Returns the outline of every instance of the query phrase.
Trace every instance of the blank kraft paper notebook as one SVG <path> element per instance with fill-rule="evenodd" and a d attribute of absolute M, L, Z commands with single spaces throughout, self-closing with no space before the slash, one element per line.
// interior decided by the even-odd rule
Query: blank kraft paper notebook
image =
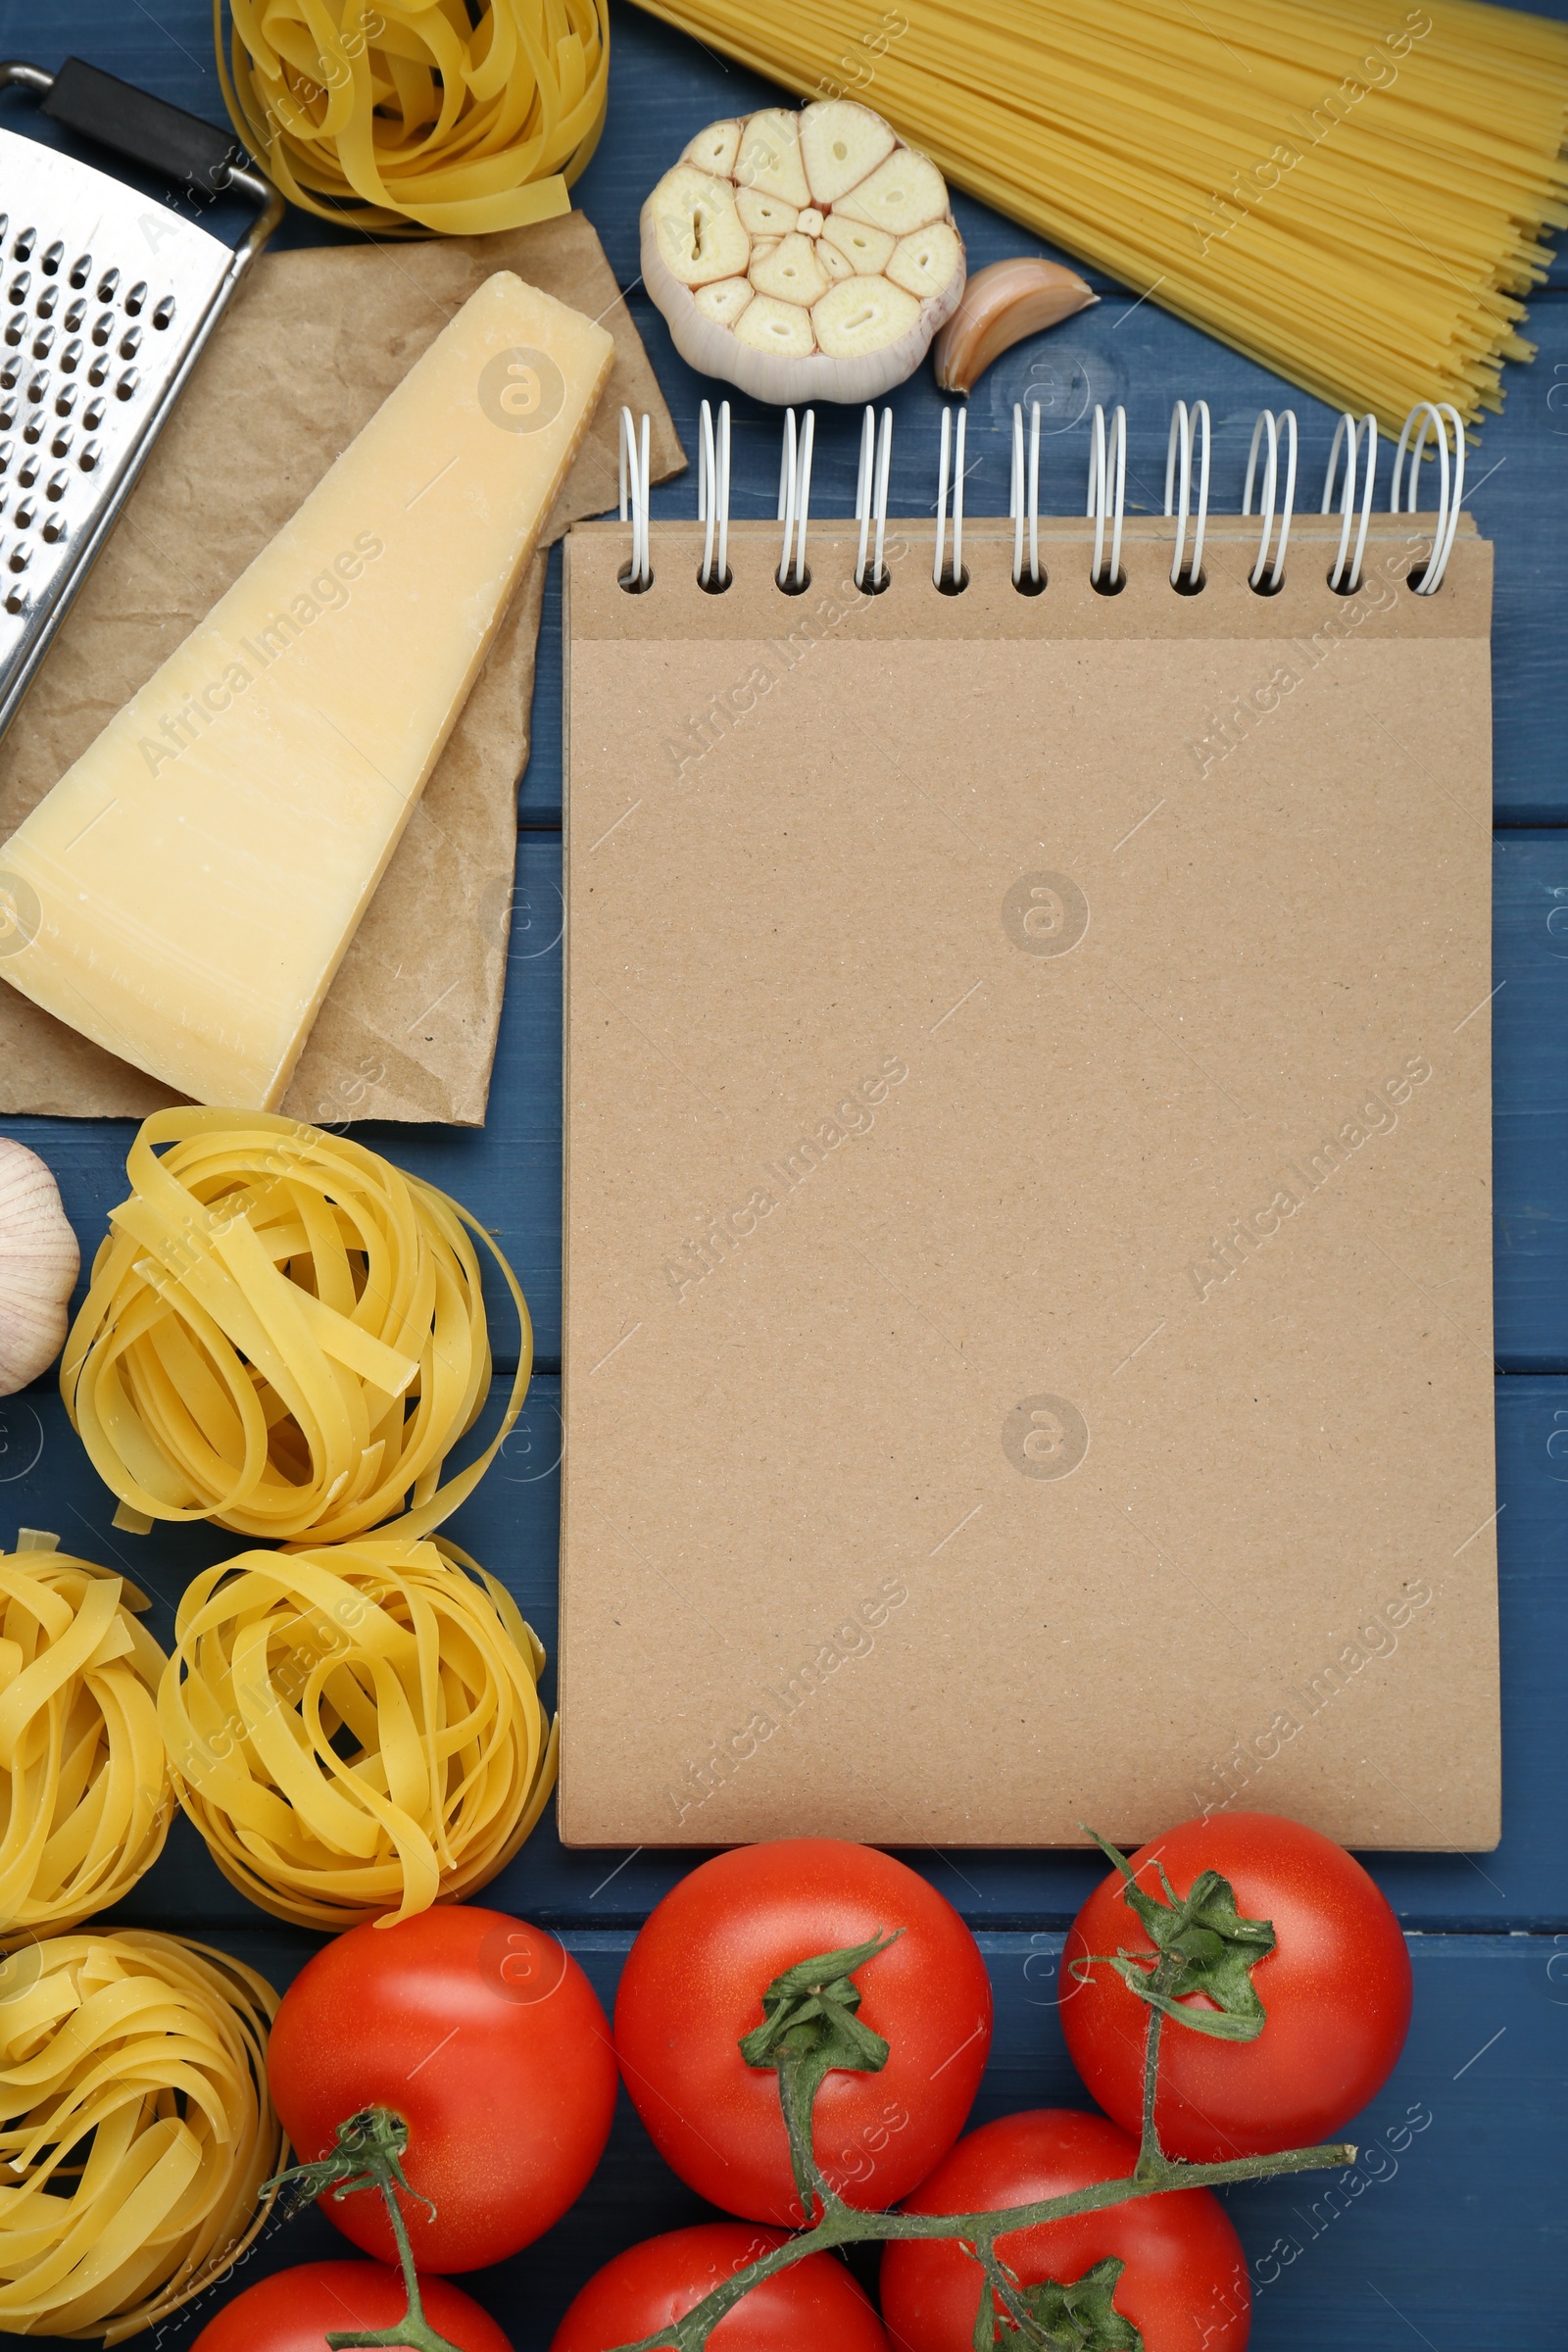
<path fill-rule="evenodd" d="M 883 592 L 859 590 L 855 525 L 813 521 L 806 592 L 783 592 L 774 525 L 735 525 L 725 593 L 701 588 L 702 529 L 654 523 L 647 591 L 627 593 L 628 527 L 580 525 L 568 540 L 567 999 L 562 1825 L 570 1843 L 710 1844 L 810 1831 L 889 1843 L 1076 1843 L 1085 1821 L 1125 1842 L 1225 1802 L 1284 1811 L 1363 1847 L 1488 1847 L 1498 1834 L 1490 1189 L 1490 549 L 1463 523 L 1438 593 L 1411 592 L 1431 518 L 1378 516 L 1353 597 L 1329 587 L 1339 521 L 1298 521 L 1278 594 L 1250 588 L 1257 522 L 1211 521 L 1199 595 L 1171 588 L 1172 521 L 1128 521 L 1117 596 L 1091 587 L 1092 526 L 1043 522 L 1044 593 L 1015 589 L 1011 525 L 968 524 L 961 594 L 934 586 L 930 521 L 889 539 Z"/>

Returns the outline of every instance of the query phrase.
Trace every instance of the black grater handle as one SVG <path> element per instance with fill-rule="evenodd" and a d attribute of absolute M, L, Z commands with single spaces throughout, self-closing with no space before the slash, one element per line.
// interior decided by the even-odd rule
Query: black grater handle
<path fill-rule="evenodd" d="M 217 127 L 73 56 L 61 67 L 39 112 L 133 162 L 206 193 L 215 194 L 226 187 L 232 166 L 245 160 L 243 150 L 231 132 Z"/>

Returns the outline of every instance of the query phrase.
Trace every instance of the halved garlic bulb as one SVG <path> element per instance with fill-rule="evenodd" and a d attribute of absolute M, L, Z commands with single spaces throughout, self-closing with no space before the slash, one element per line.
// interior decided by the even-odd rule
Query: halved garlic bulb
<path fill-rule="evenodd" d="M 705 127 L 653 190 L 642 211 L 642 266 L 648 291 L 668 321 L 676 347 L 692 366 L 775 404 L 871 401 L 911 374 L 964 292 L 965 259 L 941 173 L 925 156 L 900 142 L 883 118 L 853 100 L 828 100 L 794 111 L 778 107 Z"/>

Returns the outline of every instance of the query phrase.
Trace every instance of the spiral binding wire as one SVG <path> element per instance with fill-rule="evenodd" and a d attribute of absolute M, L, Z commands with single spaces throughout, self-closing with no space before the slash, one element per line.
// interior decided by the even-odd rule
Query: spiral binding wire
<path fill-rule="evenodd" d="M 1294 514 L 1298 466 L 1298 425 L 1295 412 L 1286 410 L 1278 419 L 1271 410 L 1262 410 L 1254 425 L 1249 456 L 1242 514 L 1250 515 L 1259 448 L 1266 432 L 1267 454 L 1259 504 L 1262 525 L 1257 556 L 1250 576 L 1250 585 L 1259 593 L 1274 594 L 1283 584 L 1285 556 Z M 1279 466 L 1279 442 L 1282 427 L 1286 428 L 1287 457 L 1284 489 L 1280 507 L 1279 536 L 1267 584 L 1262 583 L 1275 520 Z"/>
<path fill-rule="evenodd" d="M 631 520 L 632 540 L 630 564 L 621 580 L 622 586 L 634 593 L 644 592 L 652 583 L 649 539 L 650 443 L 650 416 L 645 413 L 641 419 L 640 438 L 630 411 L 624 406 L 620 413 L 619 458 L 619 520 Z"/>
<path fill-rule="evenodd" d="M 1011 577 L 1014 588 L 1022 588 L 1025 523 L 1028 535 L 1030 592 L 1038 593 L 1046 584 L 1039 558 L 1040 403 L 1032 404 L 1026 467 L 1023 405 L 1013 404 L 1011 487 L 1009 513 L 1015 524 Z"/>
<path fill-rule="evenodd" d="M 1452 403 L 1420 402 L 1406 416 L 1396 453 L 1390 512 L 1398 514 L 1402 475 L 1407 450 L 1410 466 L 1407 513 L 1417 512 L 1419 475 L 1425 441 L 1430 430 L 1434 437 L 1440 469 L 1439 520 L 1430 556 L 1419 579 L 1413 582 L 1414 594 L 1432 596 L 1440 586 L 1451 553 L 1462 498 L 1465 467 L 1464 422 Z M 1447 437 L 1451 429 L 1454 446 L 1451 475 Z"/>
<path fill-rule="evenodd" d="M 855 579 L 863 593 L 878 593 L 889 584 L 884 560 L 893 426 L 893 410 L 884 408 L 878 431 L 873 406 L 864 409 L 858 479 L 856 514 L 859 531 Z M 874 551 L 869 576 L 867 570 L 867 546 L 873 520 L 875 528 Z"/>
<path fill-rule="evenodd" d="M 803 426 L 798 433 L 795 409 L 786 411 L 782 452 L 777 517 L 784 525 L 780 562 L 775 577 L 777 586 L 791 593 L 801 593 L 807 585 L 806 551 L 814 431 L 814 411 L 807 409 Z"/>
<path fill-rule="evenodd" d="M 965 583 L 962 562 L 963 490 L 965 466 L 966 408 L 959 406 L 955 429 L 953 410 L 945 405 L 943 413 L 935 543 L 932 576 L 934 585 L 951 593 L 960 592 Z M 947 536 L 950 479 L 952 498 L 952 570 L 945 575 L 945 555 Z"/>
<path fill-rule="evenodd" d="M 1122 583 L 1120 557 L 1125 505 L 1126 469 L 1126 412 L 1119 403 L 1114 411 L 1108 450 L 1103 407 L 1097 403 L 1093 416 L 1087 510 L 1096 526 L 1090 583 L 1101 593 L 1115 593 Z M 1103 567 L 1104 528 L 1108 513 L 1113 516 L 1111 548 L 1108 574 Z"/>
<path fill-rule="evenodd" d="M 1361 584 L 1362 563 L 1373 504 L 1378 446 L 1378 429 L 1375 416 L 1369 413 L 1358 420 L 1351 412 L 1344 412 L 1338 420 L 1325 477 L 1321 511 L 1325 514 L 1332 511 L 1336 476 L 1342 446 L 1345 450 L 1345 472 L 1342 495 L 1342 528 L 1335 564 L 1329 575 L 1329 585 L 1338 592 L 1354 593 Z M 1356 526 L 1357 485 L 1363 440 L 1366 452 L 1364 487 L 1359 493 L 1359 522 Z M 1353 556 L 1350 552 L 1352 524 L 1355 528 Z"/>
<path fill-rule="evenodd" d="M 1199 400 L 1190 410 L 1184 401 L 1175 402 L 1167 443 L 1164 497 L 1164 513 L 1168 518 L 1177 511 L 1173 503 L 1179 468 L 1180 514 L 1170 574 L 1170 585 L 1191 594 L 1202 587 L 1201 556 L 1207 521 L 1211 442 L 1210 412 L 1206 401 Z M 1191 559 L 1184 567 L 1184 554 L 1192 508 L 1194 443 L 1200 428 L 1198 507 Z"/>
<path fill-rule="evenodd" d="M 730 404 L 725 402 L 720 406 L 716 441 L 710 405 L 705 398 L 700 413 L 698 517 L 705 525 L 704 553 L 698 579 L 706 591 L 720 592 L 730 584 L 727 558 L 730 499 Z"/>

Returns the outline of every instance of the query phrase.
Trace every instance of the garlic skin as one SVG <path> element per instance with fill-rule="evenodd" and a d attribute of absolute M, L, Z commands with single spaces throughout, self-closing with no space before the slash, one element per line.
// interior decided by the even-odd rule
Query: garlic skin
<path fill-rule="evenodd" d="M 16 1394 L 48 1368 L 62 1348 L 68 1326 L 68 1303 L 79 1267 L 79 1249 L 51 1171 L 40 1157 L 19 1142 L 0 1136 L 0 1396 Z"/>
<path fill-rule="evenodd" d="M 799 113 L 775 106 L 700 131 L 651 193 L 641 215 L 641 264 L 648 292 L 668 322 L 675 347 L 692 367 L 773 405 L 870 402 L 911 375 L 962 297 L 967 266 L 942 175 L 927 157 L 902 143 L 884 119 L 854 100 L 809 103 Z"/>
<path fill-rule="evenodd" d="M 967 394 L 987 368 L 1012 345 L 1098 302 L 1100 298 L 1070 270 L 1042 258 L 1025 256 L 991 264 L 968 278 L 961 300 L 938 336 L 933 356 L 937 383 L 940 389 Z"/>

